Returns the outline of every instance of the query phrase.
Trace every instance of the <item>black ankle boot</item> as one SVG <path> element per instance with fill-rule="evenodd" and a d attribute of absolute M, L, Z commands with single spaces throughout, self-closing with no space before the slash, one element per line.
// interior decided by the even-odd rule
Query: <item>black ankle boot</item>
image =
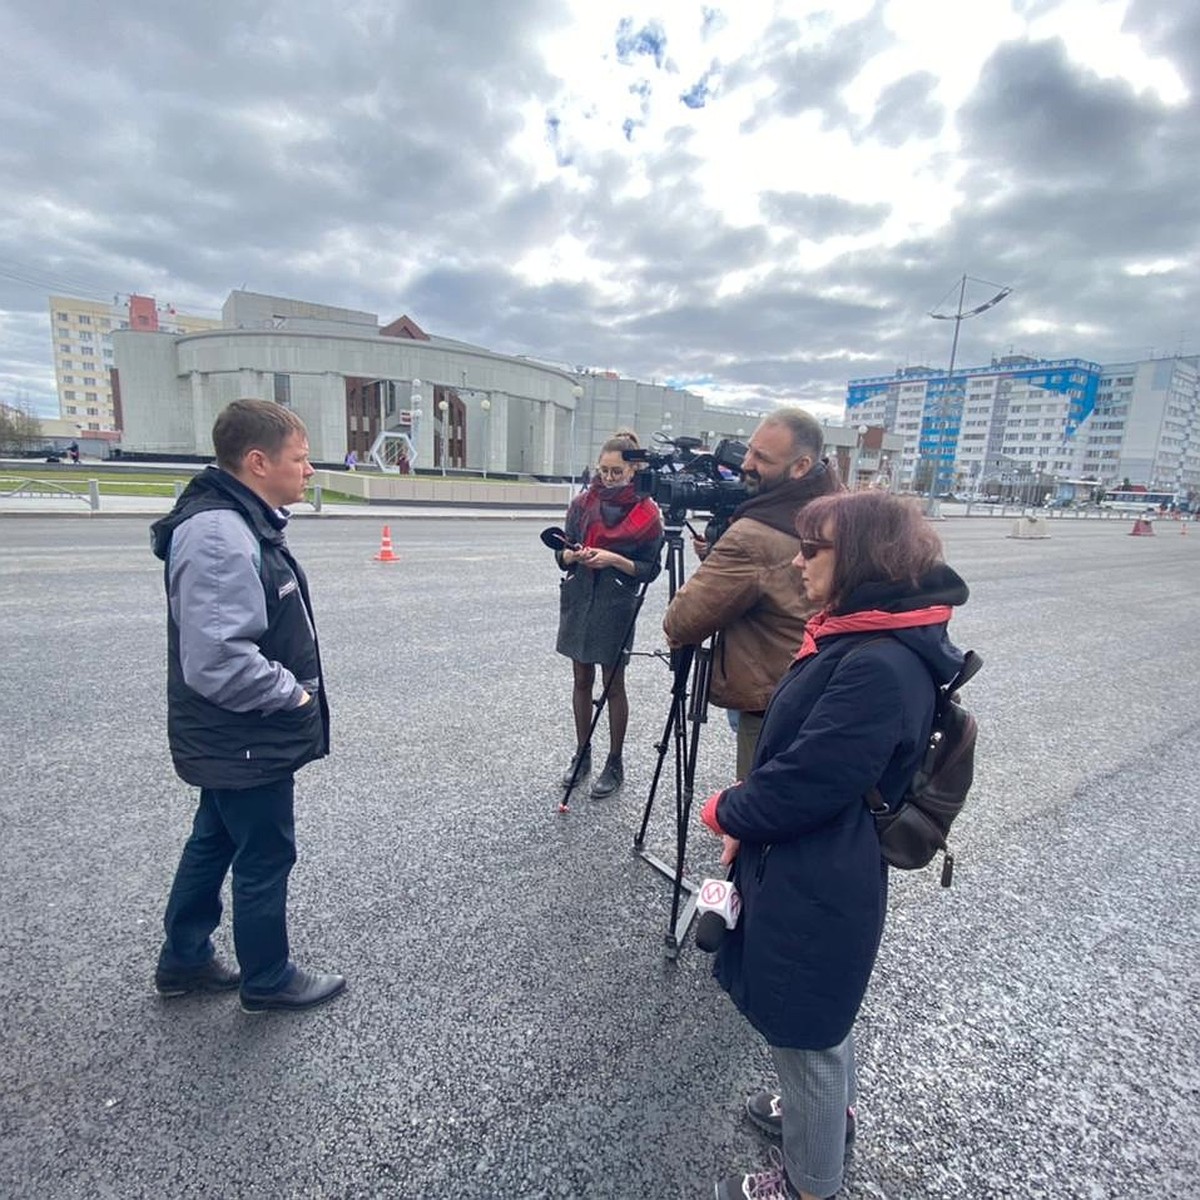
<path fill-rule="evenodd" d="M 570 786 L 573 780 L 577 785 L 589 774 L 591 767 L 591 753 L 590 748 L 585 749 L 577 749 L 561 781 L 564 788 Z"/>
<path fill-rule="evenodd" d="M 604 798 L 615 792 L 623 784 L 623 765 L 621 756 L 610 754 L 600 775 L 593 784 L 590 794 L 593 798 Z"/>

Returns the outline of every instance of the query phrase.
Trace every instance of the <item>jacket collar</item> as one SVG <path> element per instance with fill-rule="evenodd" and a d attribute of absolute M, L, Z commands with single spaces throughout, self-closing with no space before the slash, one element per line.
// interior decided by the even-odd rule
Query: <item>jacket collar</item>
<path fill-rule="evenodd" d="M 282 545 L 289 514 L 286 509 L 274 510 L 254 492 L 231 474 L 211 464 L 193 477 L 167 516 L 151 525 L 151 545 L 156 556 L 165 561 L 174 529 L 198 512 L 215 509 L 232 509 L 241 513 L 259 540 Z"/>
<path fill-rule="evenodd" d="M 823 463 L 818 463 L 803 476 L 788 480 L 769 490 L 749 498 L 736 508 L 731 518 L 731 523 L 746 516 L 792 536 L 796 536 L 796 519 L 800 508 L 814 498 L 837 491 L 840 487 L 832 471 Z"/>

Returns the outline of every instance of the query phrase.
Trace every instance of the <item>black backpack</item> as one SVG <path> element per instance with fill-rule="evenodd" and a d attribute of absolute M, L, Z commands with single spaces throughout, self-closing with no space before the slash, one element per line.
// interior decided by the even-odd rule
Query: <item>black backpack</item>
<path fill-rule="evenodd" d="M 981 656 L 968 650 L 959 673 L 946 685 L 936 685 L 937 697 L 927 752 L 897 807 L 889 807 L 876 786 L 864 797 L 875 819 L 883 857 L 891 866 L 908 871 L 925 867 L 939 850 L 943 851 L 942 887 L 951 887 L 955 860 L 945 841 L 951 825 L 964 806 L 973 778 L 977 725 L 974 717 L 959 701 L 958 691 L 984 665 Z"/>

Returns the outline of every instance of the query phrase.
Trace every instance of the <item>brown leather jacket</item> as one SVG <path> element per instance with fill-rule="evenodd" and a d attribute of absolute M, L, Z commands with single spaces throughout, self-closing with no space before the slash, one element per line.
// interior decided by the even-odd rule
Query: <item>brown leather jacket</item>
<path fill-rule="evenodd" d="M 697 644 L 717 632 L 709 696 L 714 704 L 739 711 L 762 712 L 801 643 L 806 620 L 816 609 L 805 599 L 798 569 L 791 565 L 800 547 L 794 519 L 805 502 L 841 487 L 831 472 L 821 469 L 752 498 L 736 510 L 731 523 L 689 580 L 680 588 L 666 610 L 662 628 L 672 644 Z"/>

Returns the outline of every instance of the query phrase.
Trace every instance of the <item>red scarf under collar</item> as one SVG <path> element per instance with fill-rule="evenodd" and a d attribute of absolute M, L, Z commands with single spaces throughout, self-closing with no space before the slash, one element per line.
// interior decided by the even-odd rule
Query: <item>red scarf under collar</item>
<path fill-rule="evenodd" d="M 808 619 L 802 644 L 795 656 L 795 660 L 801 660 L 819 652 L 819 639 L 838 634 L 861 632 L 875 632 L 948 623 L 953 611 L 950 605 L 938 605 L 906 612 L 893 613 L 876 610 L 867 610 L 842 616 L 833 616 L 825 609 Z"/>

